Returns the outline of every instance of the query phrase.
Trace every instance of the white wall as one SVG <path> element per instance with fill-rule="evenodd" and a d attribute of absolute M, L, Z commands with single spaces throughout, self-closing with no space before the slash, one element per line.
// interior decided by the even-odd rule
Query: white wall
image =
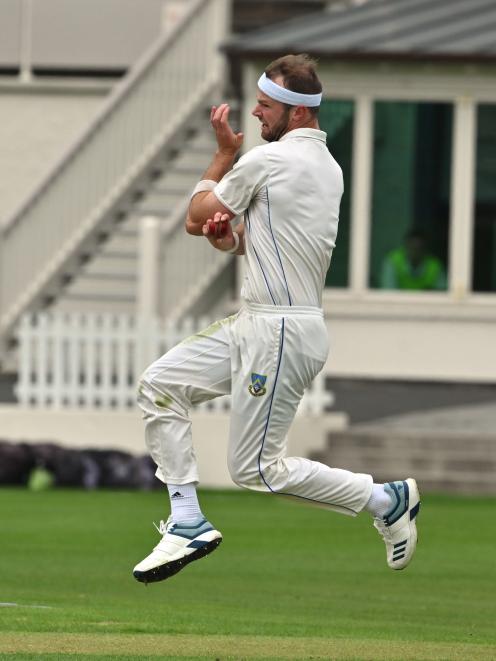
<path fill-rule="evenodd" d="M 33 22 L 33 61 L 37 66 L 92 67 L 128 67 L 161 34 L 161 11 L 164 4 L 163 0 L 85 0 L 81 2 L 62 0 L 39 0 L 34 3 Z"/>
<path fill-rule="evenodd" d="M 88 123 L 102 104 L 108 89 L 108 85 L 97 91 L 84 92 L 84 89 L 62 90 L 55 93 L 34 88 L 16 91 L 15 86 L 4 86 L 0 85 L 0 223 L 4 222 L 57 160 L 59 159 Z"/>
<path fill-rule="evenodd" d="M 15 67 L 19 66 L 21 41 L 21 16 L 22 4 L 21 0 L 0 0 L 0 66 L 7 67 Z"/>
<path fill-rule="evenodd" d="M 0 438 L 12 442 L 55 442 L 65 447 L 76 448 L 118 449 L 137 455 L 147 454 L 144 439 L 144 429 L 139 409 L 127 411 L 84 409 L 72 409 L 57 411 L 44 408 L 24 408 L 17 406 L 1 405 L 0 410 Z M 228 414 L 208 414 L 192 413 L 194 443 L 201 479 L 201 486 L 219 488 L 234 487 L 227 468 L 227 448 L 229 421 Z M 296 418 L 291 428 L 288 440 L 288 456 L 305 456 L 325 449 L 329 431 L 345 429 L 348 423 L 346 414 L 336 412 L 320 416 Z"/>
<path fill-rule="evenodd" d="M 495 69 L 465 65 L 403 64 L 348 64 L 321 59 L 320 72 L 327 96 L 355 100 L 354 168 L 352 196 L 352 235 L 350 251 L 350 287 L 342 290 L 326 289 L 323 298 L 324 311 L 331 337 L 331 352 L 327 365 L 327 372 L 335 377 L 496 383 L 496 294 L 474 294 L 470 290 L 472 224 L 473 220 L 474 108 L 478 102 L 496 103 Z M 369 238 L 371 229 L 370 204 L 373 134 L 373 103 L 375 99 L 444 101 L 453 103 L 455 116 L 452 157 L 453 178 L 450 259 L 450 286 L 448 292 L 381 292 L 368 289 Z M 246 103 L 243 108 L 243 126 L 246 150 L 260 143 L 258 122 L 251 117 L 256 82 L 265 61 L 246 63 L 243 72 Z"/>
<path fill-rule="evenodd" d="M 329 374 L 336 377 L 459 382 L 496 383 L 496 312 L 491 305 L 480 304 L 475 310 L 463 310 L 463 306 L 444 306 L 439 303 L 410 305 L 404 304 L 399 305 L 391 301 L 355 304 L 326 301 L 326 318 L 331 338 L 331 350 L 326 367 Z"/>
<path fill-rule="evenodd" d="M 32 66 L 59 68 L 128 68 L 161 33 L 167 14 L 164 9 L 167 0 L 0 0 L 0 66 L 19 66 L 22 44 L 20 33 L 23 28 L 28 38 L 27 47 Z M 23 6 L 32 8 L 30 17 L 21 19 Z"/>

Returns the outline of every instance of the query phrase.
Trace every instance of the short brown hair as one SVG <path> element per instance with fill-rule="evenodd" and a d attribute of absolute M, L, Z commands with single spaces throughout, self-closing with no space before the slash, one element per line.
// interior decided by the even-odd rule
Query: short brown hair
<path fill-rule="evenodd" d="M 284 87 L 292 91 L 305 94 L 318 94 L 322 92 L 322 85 L 316 73 L 317 61 L 307 54 L 299 54 L 297 55 L 289 54 L 275 60 L 268 65 L 265 70 L 265 75 L 271 80 L 282 75 Z M 318 111 L 318 107 L 308 108 L 316 115 Z"/>

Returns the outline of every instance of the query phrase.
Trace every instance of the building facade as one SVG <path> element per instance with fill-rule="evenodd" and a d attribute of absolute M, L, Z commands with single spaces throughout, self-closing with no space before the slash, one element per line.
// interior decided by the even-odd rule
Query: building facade
<path fill-rule="evenodd" d="M 496 383 L 496 290 L 496 52 L 491 26 L 496 20 L 496 9 L 483 0 L 472 0 L 468 9 L 465 0 L 373 0 L 329 4 L 328 9 L 315 11 L 325 3 L 307 2 L 311 14 L 299 16 L 305 2 L 291 3 L 299 18 L 235 36 L 224 46 L 233 72 L 240 72 L 245 148 L 259 143 L 258 124 L 250 115 L 258 76 L 269 60 L 288 52 L 310 52 L 319 58 L 325 96 L 320 113 L 321 127 L 327 132 L 329 148 L 343 168 L 346 188 L 342 203 L 339 236 L 326 283 L 324 306 L 332 339 L 328 370 L 332 375 L 353 378 L 400 379 Z M 10 218 L 42 176 L 57 161 L 108 102 L 108 91 L 123 73 L 133 74 L 133 61 L 174 21 L 173 10 L 190 4 L 196 17 L 207 4 L 226 17 L 230 10 L 228 0 L 149 2 L 145 5 L 137 0 L 90 2 L 75 6 L 63 0 L 6 0 L 0 6 L 0 86 L 1 181 L 0 220 Z M 120 266 L 112 275 L 93 261 L 101 281 L 91 272 L 91 291 L 83 293 L 91 303 L 113 276 L 117 283 L 101 305 L 116 304 L 116 293 L 127 296 L 125 305 L 134 310 L 137 232 L 134 224 L 122 238 L 131 263 L 127 281 Z M 401 286 L 391 285 L 391 274 L 405 259 L 405 238 L 413 231 L 422 236 L 422 249 L 437 268 L 437 277 L 403 279 Z M 35 301 L 57 299 L 64 282 L 82 283 L 81 272 L 73 265 L 93 257 L 92 250 L 75 245 L 74 258 L 60 265 L 56 290 L 51 283 L 47 297 L 41 286 Z M 183 176 L 197 161 L 209 126 L 198 128 L 198 144 L 186 164 L 179 163 L 185 201 L 191 184 Z M 181 253 L 164 234 L 159 257 L 166 267 Z M 176 206 L 176 199 L 163 190 L 154 192 L 159 212 Z M 111 160 L 119 150 L 101 145 L 91 171 Z M 117 230 L 95 226 L 93 234 L 118 239 Z M 147 127 L 157 108 L 150 95 L 149 106 L 143 104 Z M 236 26 L 236 8 L 253 9 L 254 4 L 237 0 L 232 25 Z M 95 39 L 71 40 L 71 28 Z M 119 144 L 132 143 L 133 131 L 123 131 Z M 173 82 L 162 78 L 165 100 Z M 64 223 L 64 210 L 47 215 Z M 229 290 L 220 280 L 227 272 L 218 273 L 218 290 Z M 159 311 L 164 316 L 171 307 L 166 300 Z M 164 178 L 171 174 L 170 164 L 163 163 Z M 285 4 L 274 0 L 273 15 Z M 144 182 L 129 197 L 135 202 Z M 33 11 L 31 26 L 24 12 L 29 8 Z M 157 268 L 163 288 L 164 268 Z M 17 308 L 31 309 L 31 299 Z M 140 114 L 132 121 L 144 125 Z M 76 218 L 75 229 L 84 221 Z"/>
<path fill-rule="evenodd" d="M 333 343 L 328 369 L 335 376 L 495 383 L 496 377 L 496 50 L 489 26 L 496 10 L 476 0 L 471 7 L 469 22 L 465 2 L 407 0 L 372 0 L 364 5 L 337 11 L 330 11 L 256 32 L 241 42 L 232 41 L 227 48 L 232 58 L 243 64 L 244 126 L 248 148 L 258 143 L 258 128 L 250 114 L 257 79 L 267 62 L 287 52 L 307 52 L 318 57 L 325 97 L 320 112 L 320 125 L 328 134 L 328 147 L 343 168 L 346 190 L 342 203 L 338 241 L 327 278 L 324 305 Z M 388 276 L 388 261 L 404 252 L 411 233 L 417 234 L 417 246 L 437 267 L 439 277 L 393 283 Z"/>

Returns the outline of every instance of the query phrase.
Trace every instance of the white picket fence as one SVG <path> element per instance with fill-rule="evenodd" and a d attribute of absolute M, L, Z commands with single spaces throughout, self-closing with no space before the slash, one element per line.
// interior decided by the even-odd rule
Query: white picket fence
<path fill-rule="evenodd" d="M 131 315 L 78 313 L 39 313 L 22 317 L 18 332 L 19 350 L 19 376 L 15 391 L 21 406 L 55 409 L 72 408 L 128 409 L 136 406 L 137 381 L 146 366 L 184 338 L 208 326 L 211 320 L 187 318 L 180 322 L 170 323 L 156 319 L 141 320 Z M 333 404 L 333 395 L 325 389 L 325 374 L 317 377 L 300 404 L 298 415 L 319 416 Z M 203 404 L 198 409 L 203 411 L 224 412 L 230 409 L 230 396 L 224 396 Z"/>

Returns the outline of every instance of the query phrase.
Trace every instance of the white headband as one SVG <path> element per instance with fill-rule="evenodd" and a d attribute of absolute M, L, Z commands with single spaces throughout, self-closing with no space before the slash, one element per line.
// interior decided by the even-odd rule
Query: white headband
<path fill-rule="evenodd" d="M 320 105 L 322 97 L 322 93 L 316 94 L 305 94 L 292 91 L 275 83 L 267 77 L 264 72 L 258 80 L 258 88 L 263 92 L 273 99 L 286 104 L 294 106 L 300 105 L 308 107 L 315 107 Z"/>

